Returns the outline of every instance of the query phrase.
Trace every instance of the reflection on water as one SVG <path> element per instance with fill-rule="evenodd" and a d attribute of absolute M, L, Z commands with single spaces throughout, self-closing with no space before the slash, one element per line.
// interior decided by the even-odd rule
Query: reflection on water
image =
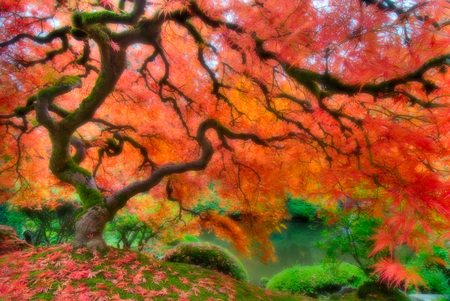
<path fill-rule="evenodd" d="M 269 262 L 267 265 L 260 262 L 257 258 L 253 259 L 239 258 L 249 273 L 250 283 L 259 284 L 260 277 L 266 277 L 270 278 L 284 269 L 289 268 L 295 265 L 314 265 L 324 258 L 324 251 L 316 247 L 316 242 L 323 241 L 323 237 L 320 234 L 324 228 L 321 224 L 301 223 L 286 223 L 287 228 L 281 233 L 277 233 L 270 236 L 275 249 L 275 254 L 277 258 L 278 262 Z M 237 253 L 234 247 L 227 242 L 216 238 L 213 233 L 205 233 L 198 238 L 204 242 L 210 242 L 223 247 L 235 254 Z"/>

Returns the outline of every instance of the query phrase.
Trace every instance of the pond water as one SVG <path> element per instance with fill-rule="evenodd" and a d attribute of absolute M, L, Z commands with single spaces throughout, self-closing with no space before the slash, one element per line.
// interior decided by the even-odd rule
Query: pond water
<path fill-rule="evenodd" d="M 270 278 L 284 269 L 289 268 L 295 265 L 317 265 L 324 256 L 324 251 L 318 248 L 315 243 L 324 240 L 320 233 L 324 230 L 324 225 L 317 223 L 287 223 L 285 230 L 280 233 L 272 234 L 271 239 L 275 249 L 275 254 L 277 258 L 278 262 L 269 262 L 267 265 L 260 262 L 258 258 L 250 259 L 238 257 L 249 273 L 250 283 L 255 284 L 259 284 L 261 276 Z M 223 247 L 237 255 L 236 249 L 230 243 L 216 238 L 214 234 L 210 233 L 204 233 L 198 237 L 202 242 L 209 242 Z"/>

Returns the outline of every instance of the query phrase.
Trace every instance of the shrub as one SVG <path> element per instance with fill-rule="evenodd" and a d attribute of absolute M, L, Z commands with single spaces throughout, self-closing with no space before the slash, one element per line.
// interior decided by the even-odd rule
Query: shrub
<path fill-rule="evenodd" d="M 175 262 L 192 264 L 218 271 L 225 274 L 229 275 L 234 278 L 243 282 L 248 282 L 249 280 L 248 273 L 239 260 L 232 254 L 228 251 L 216 245 L 208 243 L 181 243 L 176 247 L 168 251 L 164 257 L 163 260 L 170 262 Z"/>
<path fill-rule="evenodd" d="M 368 279 L 361 270 L 357 267 L 347 263 L 343 263 L 338 266 L 323 265 L 311 266 L 295 266 L 289 269 L 283 271 L 275 275 L 267 284 L 266 288 L 284 292 L 306 294 L 313 297 L 321 294 L 330 293 L 337 291 L 344 285 L 349 286 L 356 287 Z"/>
<path fill-rule="evenodd" d="M 293 198 L 292 196 L 288 195 L 287 202 L 287 209 L 290 214 L 292 218 L 292 219 L 304 221 L 309 221 L 313 220 L 317 218 L 317 207 L 310 203 L 304 199 L 300 198 Z"/>
<path fill-rule="evenodd" d="M 357 293 L 358 297 L 364 300 L 369 297 L 373 297 L 377 300 L 396 301 L 408 301 L 410 300 L 407 296 L 397 289 L 389 288 L 379 283 L 375 282 L 366 282 L 358 288 Z M 383 298 L 384 299 L 380 299 L 380 297 Z"/>
<path fill-rule="evenodd" d="M 75 216 L 81 211 L 81 207 L 79 204 L 70 202 L 60 199 L 57 206 L 53 208 L 44 205 L 39 209 L 25 207 L 18 209 L 28 220 L 25 226 L 29 229 L 24 232 L 24 237 L 27 242 L 37 246 L 42 244 L 47 245 L 53 245 L 68 242 L 75 235 Z"/>
<path fill-rule="evenodd" d="M 25 225 L 26 221 L 26 217 L 20 212 L 19 212 L 13 207 L 9 204 L 7 203 L 3 203 L 1 204 L 0 205 L 0 224 L 2 225 L 6 225 L 15 229 L 19 237 L 23 238 L 22 234 L 24 230 L 23 229 Z"/>
<path fill-rule="evenodd" d="M 112 221 L 107 224 L 106 228 L 106 232 L 111 234 L 114 239 L 116 240 L 117 248 L 131 248 L 137 245 L 138 250 L 142 250 L 145 244 L 147 244 L 149 240 L 157 236 L 158 233 L 150 226 L 143 221 L 139 219 L 138 215 L 130 213 L 126 209 L 120 214 L 116 215 L 116 216 Z"/>
<path fill-rule="evenodd" d="M 267 284 L 270 280 L 270 279 L 266 277 L 262 277 L 260 280 L 260 286 L 264 288 L 268 285 Z"/>
<path fill-rule="evenodd" d="M 418 272 L 424 282 L 425 286 L 424 291 L 430 290 L 432 292 L 446 295 L 450 295 L 450 265 L 449 252 L 448 248 L 433 245 L 431 248 L 432 252 L 428 253 L 421 252 L 410 262 L 412 266 L 420 269 Z"/>
<path fill-rule="evenodd" d="M 377 219 L 359 214 L 341 210 L 335 214 L 325 218 L 325 221 L 328 225 L 334 218 L 335 222 L 322 232 L 322 236 L 326 236 L 327 241 L 315 244 L 320 248 L 325 250 L 326 255 L 324 260 L 328 262 L 339 262 L 343 260 L 347 260 L 351 257 L 358 266 L 368 275 L 373 273 L 372 265 L 376 262 L 377 256 L 369 257 L 374 241 L 370 239 L 375 233 L 374 229 L 380 225 L 381 221 Z"/>

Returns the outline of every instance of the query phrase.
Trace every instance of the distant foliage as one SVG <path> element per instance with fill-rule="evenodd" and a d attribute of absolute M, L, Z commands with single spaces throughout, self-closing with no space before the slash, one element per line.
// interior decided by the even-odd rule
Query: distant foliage
<path fill-rule="evenodd" d="M 178 262 L 192 264 L 218 271 L 231 276 L 243 282 L 249 282 L 249 277 L 247 272 L 240 261 L 232 254 L 227 250 L 215 245 L 208 243 L 182 243 L 173 249 L 169 250 L 163 259 L 163 260 L 171 262 Z"/>
<path fill-rule="evenodd" d="M 267 284 L 266 288 L 291 293 L 300 293 L 315 297 L 319 295 L 338 291 L 343 285 L 355 287 L 358 286 L 368 279 L 360 269 L 353 265 L 346 263 L 344 263 L 338 266 L 325 265 L 309 266 L 295 266 L 289 269 L 283 271 L 275 275 Z"/>
<path fill-rule="evenodd" d="M 193 235 L 185 235 L 182 240 L 185 243 L 187 243 L 200 242 L 199 238 L 197 236 Z"/>
<path fill-rule="evenodd" d="M 116 241 L 117 248 L 132 248 L 132 246 L 137 247 L 140 251 L 148 241 L 153 238 L 157 236 L 157 231 L 144 222 L 140 220 L 138 216 L 127 211 L 124 211 L 123 213 L 116 216 L 111 222 L 107 224 L 106 231 L 112 234 L 112 235 Z"/>
<path fill-rule="evenodd" d="M 265 277 L 261 277 L 260 282 L 260 286 L 264 288 L 268 285 L 267 284 L 270 280 L 269 278 Z"/>
<path fill-rule="evenodd" d="M 400 244 L 389 252 L 383 248 L 380 248 L 380 244 L 388 244 L 393 237 L 386 234 L 380 234 L 379 228 L 382 223 L 382 219 L 362 214 L 356 211 L 358 207 L 341 209 L 329 215 L 325 221 L 331 226 L 321 234 L 327 237 L 327 241 L 316 244 L 326 252 L 325 262 L 335 263 L 343 260 L 356 264 L 367 276 L 371 276 L 375 282 L 377 275 L 380 286 L 384 285 L 398 287 L 407 288 L 412 285 L 417 288 L 423 284 L 419 271 L 419 267 L 408 264 L 409 256 L 412 255 L 411 251 Z M 384 237 L 378 240 L 378 245 L 373 243 L 377 237 Z M 386 213 L 386 217 L 389 217 L 389 213 Z"/>
<path fill-rule="evenodd" d="M 15 229 L 17 233 L 20 238 L 23 238 L 23 233 L 25 225 L 26 219 L 26 217 L 14 207 L 13 207 L 8 203 L 3 203 L 1 204 L 0 205 L 0 225 L 6 225 Z"/>
<path fill-rule="evenodd" d="M 209 210 L 211 210 L 215 211 L 219 214 L 224 215 L 227 213 L 227 208 L 224 204 L 223 200 L 218 196 L 218 192 L 215 188 L 216 184 L 212 182 L 207 185 L 209 191 L 202 196 L 202 197 L 198 199 L 198 203 L 192 208 L 195 212 L 205 212 Z"/>
<path fill-rule="evenodd" d="M 344 260 L 350 260 L 357 265 L 369 276 L 372 272 L 371 267 L 375 262 L 373 257 L 368 258 L 373 246 L 373 240 L 370 239 L 375 233 L 374 229 L 381 224 L 379 220 L 352 212 L 347 212 L 343 210 L 329 216 L 324 221 L 331 225 L 321 233 L 328 239 L 326 241 L 317 243 L 318 247 L 324 249 L 326 253 L 325 260 L 329 262 L 336 262 Z"/>
<path fill-rule="evenodd" d="M 447 248 L 436 246 L 432 246 L 432 254 L 424 253 L 420 253 L 411 261 L 411 265 L 421 269 L 417 272 L 422 278 L 427 288 L 423 288 L 424 293 L 429 291 L 450 296 L 450 266 L 449 249 Z"/>
<path fill-rule="evenodd" d="M 36 246 L 41 245 L 51 245 L 65 243 L 72 239 L 75 233 L 76 216 L 81 210 L 81 206 L 76 203 L 68 202 L 62 200 L 58 200 L 57 204 L 54 208 L 46 206 L 39 208 L 22 207 L 19 211 L 29 220 L 26 223 L 27 230 L 22 234 L 27 242 Z"/>
<path fill-rule="evenodd" d="M 318 208 L 314 205 L 310 203 L 305 199 L 299 197 L 295 198 L 288 194 L 287 201 L 287 209 L 293 220 L 309 221 L 313 220 L 317 218 Z"/>

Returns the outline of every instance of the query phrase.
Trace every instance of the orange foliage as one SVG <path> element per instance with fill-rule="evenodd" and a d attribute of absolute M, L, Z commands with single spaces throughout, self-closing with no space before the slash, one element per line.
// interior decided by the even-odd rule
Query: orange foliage
<path fill-rule="evenodd" d="M 240 212 L 243 220 L 238 223 L 225 216 L 210 212 L 187 219 L 189 231 L 199 231 L 199 226 L 214 229 L 219 236 L 231 239 L 242 253 L 249 254 L 251 248 L 266 261 L 273 256 L 268 236 L 279 227 L 279 221 L 286 216 L 284 205 L 285 191 L 309 197 L 312 201 L 333 206 L 340 200 L 350 200 L 353 206 L 385 221 L 376 234 L 373 252 L 390 251 L 403 243 L 417 251 L 432 242 L 449 238 L 450 214 L 448 171 L 450 116 L 450 72 L 448 5 L 445 0 L 401 4 L 395 9 L 367 1 L 331 0 L 323 4 L 319 1 L 177 1 L 128 1 L 120 8 L 119 1 L 101 0 L 98 5 L 82 0 L 22 2 L 5 0 L 0 3 L 2 26 L 0 37 L 0 198 L 25 206 L 54 201 L 58 197 L 69 198 L 76 185 L 60 175 L 58 181 L 48 169 L 50 157 L 58 158 L 50 137 L 51 126 L 39 123 L 37 106 L 44 101 L 35 95 L 42 89 L 57 85 L 62 75 L 78 75 L 83 83 L 57 96 L 46 109 L 50 120 L 59 125 L 72 124 L 71 118 L 89 107 L 89 101 L 96 98 L 97 104 L 73 130 L 64 133 L 82 141 L 87 157 L 80 163 L 108 200 L 112 200 L 118 192 L 165 170 L 201 160 L 205 147 L 201 142 L 210 141 L 213 153 L 205 164 L 165 174 L 147 189 L 152 198 L 134 198 L 129 203 L 143 219 L 157 225 L 194 207 L 201 196 L 210 193 L 206 186 L 214 181 L 221 203 L 229 213 Z M 405 271 L 395 276 L 393 269 L 401 270 L 395 262 L 381 262 L 377 267 L 380 274 L 394 284 L 400 284 L 400 277 L 416 284 L 415 274 Z M 96 95 L 107 76 L 118 76 L 109 82 L 114 89 L 102 98 Z M 167 205 L 167 177 L 173 185 L 172 201 L 177 201 L 180 212 Z M 198 137 L 197 129 L 212 119 L 219 121 L 205 133 L 205 141 Z M 143 202 L 155 210 L 147 212 L 138 210 Z M 120 134 L 125 139 L 122 146 L 116 135 Z M 85 14 L 78 21 L 75 10 Z M 96 13 L 105 13 L 102 18 L 94 19 Z M 253 139 L 239 134 L 253 134 Z M 68 138 L 65 151 L 70 148 Z"/>

